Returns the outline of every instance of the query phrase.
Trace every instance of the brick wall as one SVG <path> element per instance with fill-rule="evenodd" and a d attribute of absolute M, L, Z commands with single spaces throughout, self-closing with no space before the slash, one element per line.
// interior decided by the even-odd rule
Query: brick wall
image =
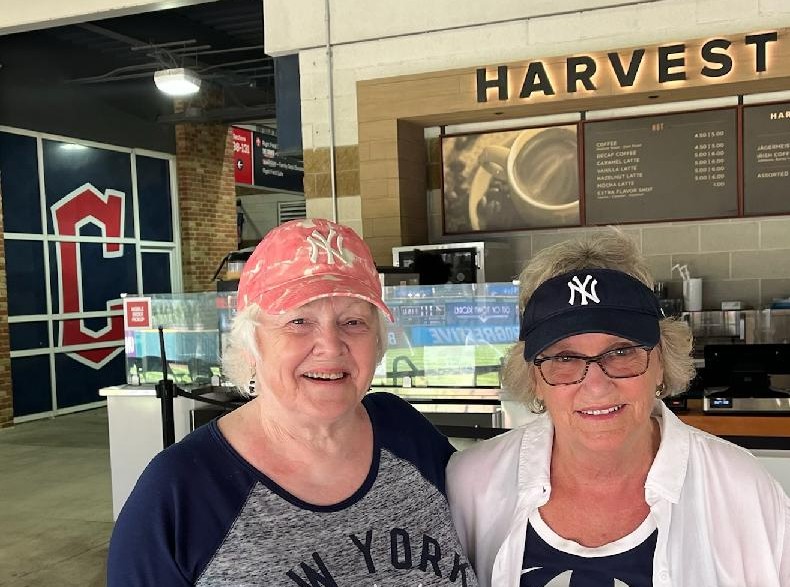
<path fill-rule="evenodd" d="M 178 182 L 181 236 L 183 285 L 185 292 L 211 291 L 216 287 L 211 278 L 219 263 L 228 252 L 237 249 L 235 191 L 232 137 L 228 126 L 223 124 L 201 124 L 191 123 L 176 125 L 177 178 Z"/>
<path fill-rule="evenodd" d="M 6 272 L 4 248 L 2 206 L 2 195 L 0 191 L 0 428 L 11 426 L 13 422 L 13 402 L 10 367 L 10 351 L 6 278 Z"/>

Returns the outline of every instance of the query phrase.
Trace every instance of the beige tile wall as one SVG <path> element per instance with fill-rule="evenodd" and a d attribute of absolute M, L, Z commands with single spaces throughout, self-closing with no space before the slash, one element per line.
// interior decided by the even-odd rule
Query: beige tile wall
<path fill-rule="evenodd" d="M 722 301 L 739 300 L 752 307 L 762 307 L 770 304 L 774 298 L 790 298 L 790 217 L 777 217 L 650 224 L 623 226 L 625 232 L 633 236 L 640 245 L 655 279 L 667 282 L 670 296 L 681 297 L 682 285 L 678 274 L 670 269 L 676 264 L 687 264 L 693 277 L 703 277 L 703 304 L 706 309 L 719 308 Z M 529 259 L 540 250 L 562 241 L 595 232 L 601 228 L 584 228 L 545 230 L 503 234 L 472 234 L 467 237 L 454 236 L 450 238 L 441 236 L 441 194 L 437 188 L 429 193 L 430 242 L 445 242 L 469 240 L 493 240 L 507 242 L 510 246 L 512 275 L 517 275 Z"/>
<path fill-rule="evenodd" d="M 319 149 L 305 149 L 303 153 L 304 161 L 304 191 L 306 199 L 327 197 L 331 196 L 330 153 L 328 147 Z M 340 197 L 355 195 L 359 195 L 360 189 L 359 166 L 359 153 L 357 145 L 339 147 L 335 148 L 335 183 L 336 192 Z"/>
<path fill-rule="evenodd" d="M 360 196 L 359 159 L 359 148 L 355 145 L 335 148 L 335 170 L 337 201 L 337 220 L 351 227 L 359 233 L 363 234 Z M 335 213 L 331 195 L 330 152 L 328 148 L 304 149 L 304 191 L 308 217 L 332 219 Z"/>

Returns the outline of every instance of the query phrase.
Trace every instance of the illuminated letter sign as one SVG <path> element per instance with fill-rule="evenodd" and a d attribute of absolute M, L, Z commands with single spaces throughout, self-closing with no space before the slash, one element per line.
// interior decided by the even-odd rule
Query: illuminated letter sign
<path fill-rule="evenodd" d="M 517 80 L 521 85 L 518 99 L 529 99 L 535 94 L 552 97 L 562 87 L 568 96 L 579 92 L 581 88 L 589 92 L 595 92 L 600 87 L 608 87 L 607 78 L 611 78 L 616 87 L 625 88 L 633 87 L 640 71 L 647 75 L 645 54 L 648 50 L 658 66 L 649 73 L 654 76 L 653 81 L 659 88 L 664 84 L 692 79 L 696 76 L 711 80 L 724 78 L 732 72 L 734 61 L 729 51 L 740 51 L 744 56 L 734 63 L 750 64 L 752 73 L 758 74 L 767 71 L 769 45 L 779 41 L 779 35 L 777 31 L 745 35 L 737 42 L 721 38 L 712 39 L 700 45 L 689 45 L 681 43 L 658 46 L 650 48 L 636 48 L 628 52 L 611 52 L 592 55 L 578 55 L 565 58 L 561 69 L 554 67 L 556 61 L 533 61 L 515 66 L 514 71 L 526 68 L 523 78 Z M 488 68 L 476 68 L 476 95 L 478 103 L 489 102 L 489 94 L 498 101 L 508 101 L 510 97 L 509 80 L 513 73 L 508 65 L 498 65 L 495 76 Z M 699 52 L 702 68 L 690 70 L 687 63 L 695 61 L 688 59 L 687 53 L 693 49 Z M 565 75 L 565 85 L 557 80 L 561 75 Z M 488 90 L 497 89 L 496 94 Z"/>
<path fill-rule="evenodd" d="M 103 194 L 87 182 L 62 198 L 51 207 L 56 235 L 78 237 L 80 228 L 88 224 L 93 224 L 100 228 L 104 238 L 121 238 L 123 234 L 125 193 L 109 189 Z M 63 314 L 84 312 L 82 293 L 83 278 L 80 258 L 80 242 L 58 242 L 56 246 L 60 289 L 60 307 Z M 82 319 L 63 320 L 58 343 L 62 346 L 69 346 L 123 340 L 123 315 L 108 317 L 106 326 L 97 331 L 89 329 Z M 122 351 L 122 347 L 79 350 L 68 354 L 72 358 L 95 369 L 101 368 Z M 103 243 L 103 254 L 105 258 L 121 257 L 123 253 L 123 243 Z M 111 300 L 107 302 L 107 311 L 122 309 L 121 300 Z"/>

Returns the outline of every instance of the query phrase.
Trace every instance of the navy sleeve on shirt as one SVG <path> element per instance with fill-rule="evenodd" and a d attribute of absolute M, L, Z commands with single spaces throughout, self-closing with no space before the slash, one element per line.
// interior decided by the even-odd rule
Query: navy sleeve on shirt
<path fill-rule="evenodd" d="M 242 467 L 228 467 L 228 455 L 211 437 L 212 431 L 208 425 L 197 430 L 178 443 L 158 454 L 146 468 L 118 517 L 111 539 L 108 560 L 108 586 L 115 587 L 165 585 L 171 586 L 192 585 L 193 578 L 199 576 L 210 560 L 210 554 L 220 544 L 255 482 L 254 478 Z M 216 471 L 224 472 L 218 478 Z"/>

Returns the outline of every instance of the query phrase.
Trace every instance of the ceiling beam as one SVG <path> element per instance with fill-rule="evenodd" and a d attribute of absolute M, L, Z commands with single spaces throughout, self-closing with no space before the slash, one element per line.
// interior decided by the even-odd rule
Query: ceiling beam
<path fill-rule="evenodd" d="M 236 123 L 256 121 L 273 122 L 276 120 L 274 103 L 249 107 L 230 107 L 205 110 L 195 109 L 180 113 L 157 116 L 157 122 L 169 124 L 198 123 Z"/>
<path fill-rule="evenodd" d="M 137 47 L 144 48 L 147 44 L 140 40 L 111 30 L 104 27 L 89 23 L 78 24 L 78 27 L 88 31 L 129 45 L 132 47 Z"/>

